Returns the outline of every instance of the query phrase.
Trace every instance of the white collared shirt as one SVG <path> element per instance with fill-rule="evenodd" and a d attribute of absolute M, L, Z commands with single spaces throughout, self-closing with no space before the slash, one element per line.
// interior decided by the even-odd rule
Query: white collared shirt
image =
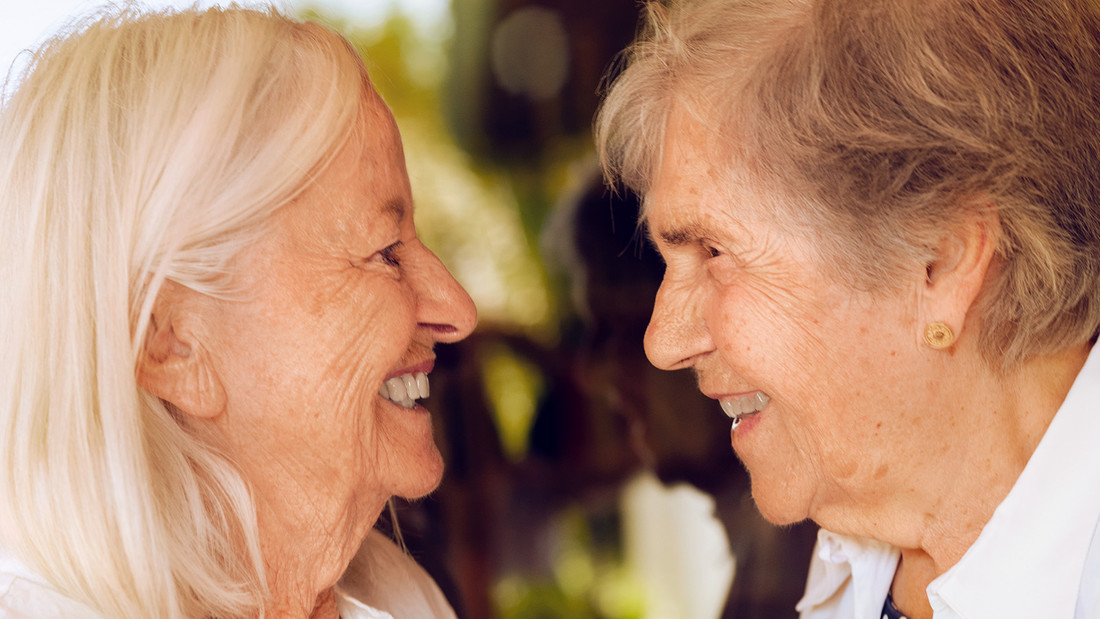
<path fill-rule="evenodd" d="M 436 584 L 420 566 L 381 533 L 373 530 L 364 542 L 359 554 L 334 591 L 341 619 L 455 619 L 455 614 Z M 0 619 L 101 619 L 99 615 L 59 592 L 7 552 L 0 548 Z"/>
<path fill-rule="evenodd" d="M 1094 347 L 1063 403 L 1017 481 L 961 561 L 930 583 L 926 590 L 936 619 L 1100 619 L 1100 442 L 1100 345 Z M 840 535 L 822 530 L 812 558 L 805 595 L 796 607 L 802 619 L 881 619 L 881 610 L 898 562 L 899 550 L 877 541 Z"/>

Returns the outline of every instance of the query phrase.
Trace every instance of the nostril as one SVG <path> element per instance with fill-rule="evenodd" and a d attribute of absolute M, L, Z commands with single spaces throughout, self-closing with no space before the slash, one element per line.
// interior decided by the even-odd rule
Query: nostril
<path fill-rule="evenodd" d="M 458 328 L 453 325 L 442 323 L 432 323 L 423 322 L 418 323 L 420 327 L 427 329 L 439 334 L 446 335 L 451 335 L 458 332 Z"/>
<path fill-rule="evenodd" d="M 440 276 L 418 281 L 417 287 L 417 308 L 418 328 L 428 331 L 434 335 L 438 341 L 452 342 L 460 340 L 471 334 L 477 321 L 476 307 L 469 295 L 443 267 L 442 263 L 433 255 L 434 262 L 441 269 Z"/>
<path fill-rule="evenodd" d="M 646 355 L 652 364 L 659 369 L 672 371 L 693 366 L 697 360 L 713 351 L 713 345 L 706 327 L 693 327 L 682 322 L 664 320 L 660 321 L 655 318 L 651 321 L 644 338 L 644 348 Z"/>
<path fill-rule="evenodd" d="M 431 333 L 432 338 L 438 342 L 451 343 L 459 341 L 465 338 L 473 329 L 464 329 L 458 325 L 446 323 L 420 322 L 418 327 Z"/>

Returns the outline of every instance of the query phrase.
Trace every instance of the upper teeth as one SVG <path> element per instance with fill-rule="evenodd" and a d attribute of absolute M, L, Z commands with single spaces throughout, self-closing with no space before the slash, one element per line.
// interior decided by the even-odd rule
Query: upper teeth
<path fill-rule="evenodd" d="M 382 385 L 379 391 L 379 395 L 405 408 L 414 408 L 416 399 L 427 398 L 430 394 L 429 383 L 427 375 L 421 371 L 415 374 L 406 374 L 388 379 Z"/>
<path fill-rule="evenodd" d="M 761 392 L 757 393 L 738 397 L 721 399 L 720 404 L 723 411 L 731 418 L 736 419 L 743 415 L 751 414 L 761 410 L 769 403 L 770 397 Z"/>

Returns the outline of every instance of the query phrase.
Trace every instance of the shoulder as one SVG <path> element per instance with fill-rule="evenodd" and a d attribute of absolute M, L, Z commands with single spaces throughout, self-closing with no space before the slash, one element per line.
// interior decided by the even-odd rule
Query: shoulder
<path fill-rule="evenodd" d="M 363 543 L 357 555 L 338 584 L 338 592 L 372 608 L 384 611 L 395 617 L 430 617 L 438 619 L 450 619 L 455 617 L 455 613 L 439 588 L 425 570 L 382 533 L 372 530 Z"/>

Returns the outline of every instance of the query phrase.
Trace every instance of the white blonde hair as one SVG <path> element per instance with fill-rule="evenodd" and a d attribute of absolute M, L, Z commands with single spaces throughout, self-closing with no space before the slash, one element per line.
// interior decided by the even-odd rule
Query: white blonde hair
<path fill-rule="evenodd" d="M 360 59 L 344 39 L 316 24 L 296 22 L 275 12 L 232 8 L 144 13 L 130 9 L 114 10 L 46 43 L 33 57 L 0 112 L 0 247 L 0 285 L 10 300 L 0 316 L 0 498 L 0 541 L 62 592 L 107 617 L 231 617 L 260 614 L 267 592 L 253 503 L 247 483 L 225 458 L 192 436 L 170 408 L 140 387 L 134 374 L 155 297 L 165 278 L 209 294 L 229 294 L 227 266 L 275 210 L 295 197 L 330 160 L 354 128 L 367 78 Z"/>

